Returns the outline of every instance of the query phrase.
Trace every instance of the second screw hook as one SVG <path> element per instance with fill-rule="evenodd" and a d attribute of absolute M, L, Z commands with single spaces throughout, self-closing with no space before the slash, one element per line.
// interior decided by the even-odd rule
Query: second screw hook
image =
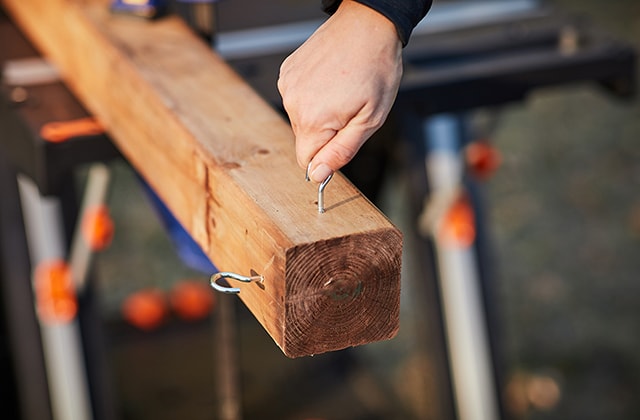
<path fill-rule="evenodd" d="M 239 294 L 241 290 L 238 288 L 223 286 L 217 282 L 221 279 L 231 279 L 246 283 L 257 282 L 260 286 L 264 281 L 264 277 L 252 271 L 251 276 L 243 276 L 235 273 L 229 272 L 220 272 L 213 274 L 210 278 L 210 284 L 212 288 L 219 292 L 227 294 Z"/>

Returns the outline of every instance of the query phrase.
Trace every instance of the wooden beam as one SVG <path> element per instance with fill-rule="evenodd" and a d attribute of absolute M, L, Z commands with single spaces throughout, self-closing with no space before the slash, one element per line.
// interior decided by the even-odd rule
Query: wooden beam
<path fill-rule="evenodd" d="M 321 353 L 393 337 L 398 329 L 401 251 L 401 233 L 339 173 L 326 188 L 325 214 L 316 211 L 317 186 L 303 181 L 304 173 L 295 163 L 292 133 L 287 123 L 177 18 L 149 22 L 110 14 L 103 1 L 43 0 L 1 0 L 6 10 L 45 56 L 57 65 L 67 83 L 90 111 L 104 123 L 117 146 L 157 193 L 220 269 L 246 275 L 252 270 L 264 276 L 263 288 L 255 283 L 239 285 L 241 298 L 288 357 Z"/>

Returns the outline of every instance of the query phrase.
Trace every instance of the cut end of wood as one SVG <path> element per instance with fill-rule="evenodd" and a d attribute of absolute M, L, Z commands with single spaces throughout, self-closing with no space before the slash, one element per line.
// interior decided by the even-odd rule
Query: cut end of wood
<path fill-rule="evenodd" d="M 396 228 L 391 228 L 298 246 L 287 252 L 286 311 L 282 349 L 288 357 L 307 356 L 393 338 L 399 329 L 400 283 L 402 236 Z"/>

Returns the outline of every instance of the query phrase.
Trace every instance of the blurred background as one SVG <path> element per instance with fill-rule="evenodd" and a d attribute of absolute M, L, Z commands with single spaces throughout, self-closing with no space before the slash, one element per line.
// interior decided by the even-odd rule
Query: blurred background
<path fill-rule="evenodd" d="M 546 410 L 541 406 L 525 418 L 564 419 L 634 419 L 640 415 L 637 399 L 640 362 L 637 357 L 640 342 L 637 333 L 639 317 L 637 295 L 634 291 L 640 279 L 640 232 L 639 228 L 640 182 L 640 149 L 637 143 L 640 131 L 640 102 L 619 102 L 590 87 L 570 87 L 547 90 L 533 96 L 522 106 L 505 109 L 493 137 L 504 156 L 504 165 L 487 186 L 492 236 L 494 240 L 504 337 L 504 347 L 512 382 L 528 372 L 553 378 L 558 386 L 558 401 Z M 631 1 L 610 2 L 557 0 L 549 3 L 560 9 L 586 14 L 605 30 L 639 47 L 640 37 L 640 3 Z"/>
<path fill-rule="evenodd" d="M 500 152 L 502 164 L 495 174 L 480 185 L 492 306 L 500 393 L 506 418 L 535 420 L 638 419 L 640 413 L 640 252 L 640 100 L 619 100 L 592 84 L 575 84 L 537 90 L 524 101 L 497 108 L 478 110 L 479 120 L 490 120 L 489 140 Z M 441 346 L 426 304 L 412 295 L 426 279 L 414 269 L 423 256 L 411 246 L 416 222 L 407 210 L 409 176 L 398 159 L 387 168 L 376 202 L 406 235 L 401 333 L 392 341 L 296 360 L 287 359 L 237 299 L 215 295 L 204 317 L 186 320 L 167 303 L 185 281 L 207 284 L 207 275 L 184 266 L 131 169 L 122 162 L 113 163 L 114 177 L 109 201 L 116 228 L 113 244 L 94 261 L 99 305 L 106 329 L 105 346 L 115 416 L 125 419 L 219 419 L 221 398 L 239 401 L 245 419 L 446 419 L 451 408 L 449 382 L 442 379 Z M 640 3 L 636 0 L 550 0 L 544 3 L 562 11 L 582 14 L 607 33 L 640 49 Z M 131 325 L 122 307 L 132 297 L 152 289 L 159 292 L 167 314 L 144 330 Z M 235 354 L 238 394 L 221 392 L 225 348 Z M 225 336 L 217 319 L 224 314 L 235 338 Z"/>

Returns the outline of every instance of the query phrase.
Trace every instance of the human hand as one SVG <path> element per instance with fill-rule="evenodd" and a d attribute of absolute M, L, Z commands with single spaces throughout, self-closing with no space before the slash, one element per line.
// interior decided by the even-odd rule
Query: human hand
<path fill-rule="evenodd" d="M 298 164 L 304 168 L 308 167 L 311 180 L 321 182 L 351 160 L 364 143 L 384 122 L 394 102 L 402 73 L 402 45 L 393 23 L 381 14 L 366 6 L 351 0 L 344 0 L 336 12 L 301 46 L 282 63 L 278 86 L 296 138 L 296 153 Z"/>

